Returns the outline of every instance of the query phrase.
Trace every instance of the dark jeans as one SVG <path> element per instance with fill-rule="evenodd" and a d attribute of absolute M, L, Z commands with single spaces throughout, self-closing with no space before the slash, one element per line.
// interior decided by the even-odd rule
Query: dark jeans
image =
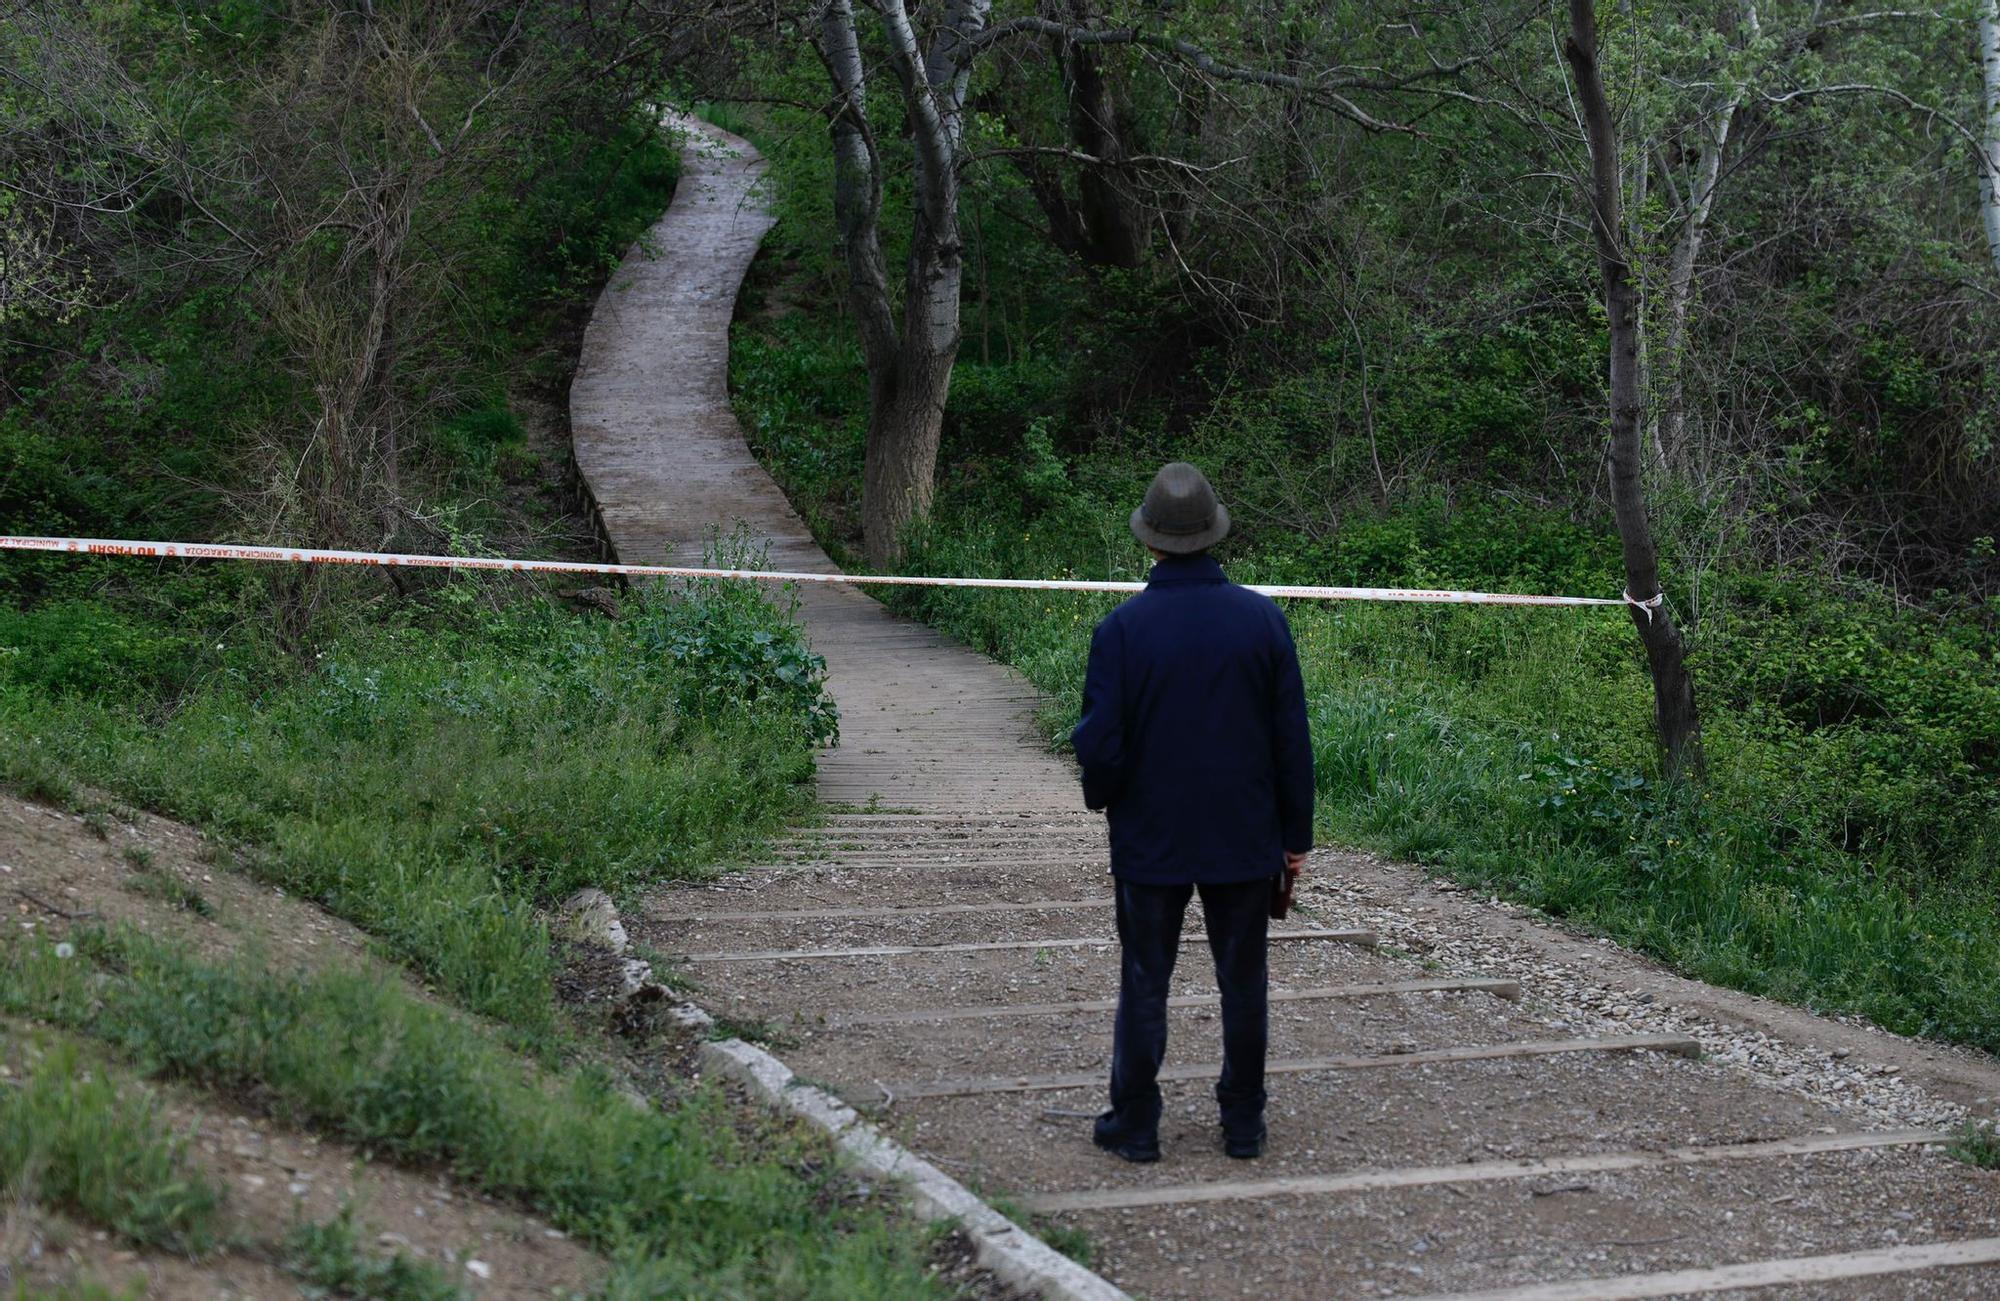
<path fill-rule="evenodd" d="M 1157 1077 L 1166 1052 L 1167 1006 L 1187 902 L 1198 887 L 1220 995 L 1225 1059 L 1216 1092 L 1224 1128 L 1231 1133 L 1255 1133 L 1261 1121 L 1266 1099 L 1264 1080 L 1267 1039 L 1267 929 L 1271 882 L 1162 886 L 1116 881 L 1116 917 L 1122 951 L 1120 992 L 1114 1034 L 1110 1097 L 1118 1128 L 1131 1135 L 1156 1133 L 1162 1106 Z"/>

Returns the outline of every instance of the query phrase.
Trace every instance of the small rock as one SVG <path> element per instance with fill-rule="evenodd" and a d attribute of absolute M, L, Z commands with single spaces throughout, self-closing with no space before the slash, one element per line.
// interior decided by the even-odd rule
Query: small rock
<path fill-rule="evenodd" d="M 486 1262 L 475 1259 L 470 1259 L 465 1262 L 465 1270 L 474 1277 L 483 1280 L 490 1279 L 492 1272 L 491 1266 Z"/>
<path fill-rule="evenodd" d="M 557 930 L 565 937 L 577 942 L 595 945 L 620 956 L 626 951 L 629 941 L 612 900 L 603 890 L 592 887 L 577 891 L 558 909 Z"/>

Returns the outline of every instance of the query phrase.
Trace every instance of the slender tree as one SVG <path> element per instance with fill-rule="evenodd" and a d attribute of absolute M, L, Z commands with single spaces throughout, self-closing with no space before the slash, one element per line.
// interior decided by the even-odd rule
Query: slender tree
<path fill-rule="evenodd" d="M 1978 29 L 1983 95 L 1982 129 L 1980 138 L 1981 182 L 1981 209 L 1989 256 L 1996 270 L 2000 272 L 2000 0 L 1981 0 Z"/>
<path fill-rule="evenodd" d="M 1655 693 L 1656 728 L 1669 776 L 1699 776 L 1704 764 L 1693 680 L 1686 666 L 1683 642 L 1660 584 L 1657 554 L 1643 496 L 1641 432 L 1643 401 L 1639 375 L 1638 297 L 1621 220 L 1621 175 L 1615 122 L 1600 73 L 1594 0 L 1570 0 L 1570 31 L 1563 50 L 1573 72 L 1589 160 L 1588 201 L 1609 332 L 1610 465 L 1613 508 L 1621 544 L 1631 616 L 1646 651 Z"/>

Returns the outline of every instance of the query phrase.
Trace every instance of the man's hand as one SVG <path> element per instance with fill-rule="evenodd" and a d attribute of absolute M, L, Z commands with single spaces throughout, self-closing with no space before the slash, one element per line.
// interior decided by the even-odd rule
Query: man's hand
<path fill-rule="evenodd" d="M 1295 879 L 1301 876 L 1309 856 L 1306 852 L 1296 853 L 1286 851 L 1284 855 L 1285 869 L 1288 875 Z"/>

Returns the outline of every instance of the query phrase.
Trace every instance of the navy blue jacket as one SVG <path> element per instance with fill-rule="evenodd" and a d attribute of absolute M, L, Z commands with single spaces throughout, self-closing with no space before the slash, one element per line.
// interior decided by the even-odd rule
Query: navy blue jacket
<path fill-rule="evenodd" d="M 1107 614 L 1093 634 L 1081 718 L 1072 735 L 1087 807 L 1108 812 L 1113 874 L 1145 885 L 1243 882 L 1281 872 L 1284 851 L 1303 852 L 1312 848 L 1313 763 L 1300 669 L 1289 626 L 1275 601 L 1226 581 L 1218 562 L 1205 555 L 1164 559 L 1153 568 L 1146 590 Z"/>

